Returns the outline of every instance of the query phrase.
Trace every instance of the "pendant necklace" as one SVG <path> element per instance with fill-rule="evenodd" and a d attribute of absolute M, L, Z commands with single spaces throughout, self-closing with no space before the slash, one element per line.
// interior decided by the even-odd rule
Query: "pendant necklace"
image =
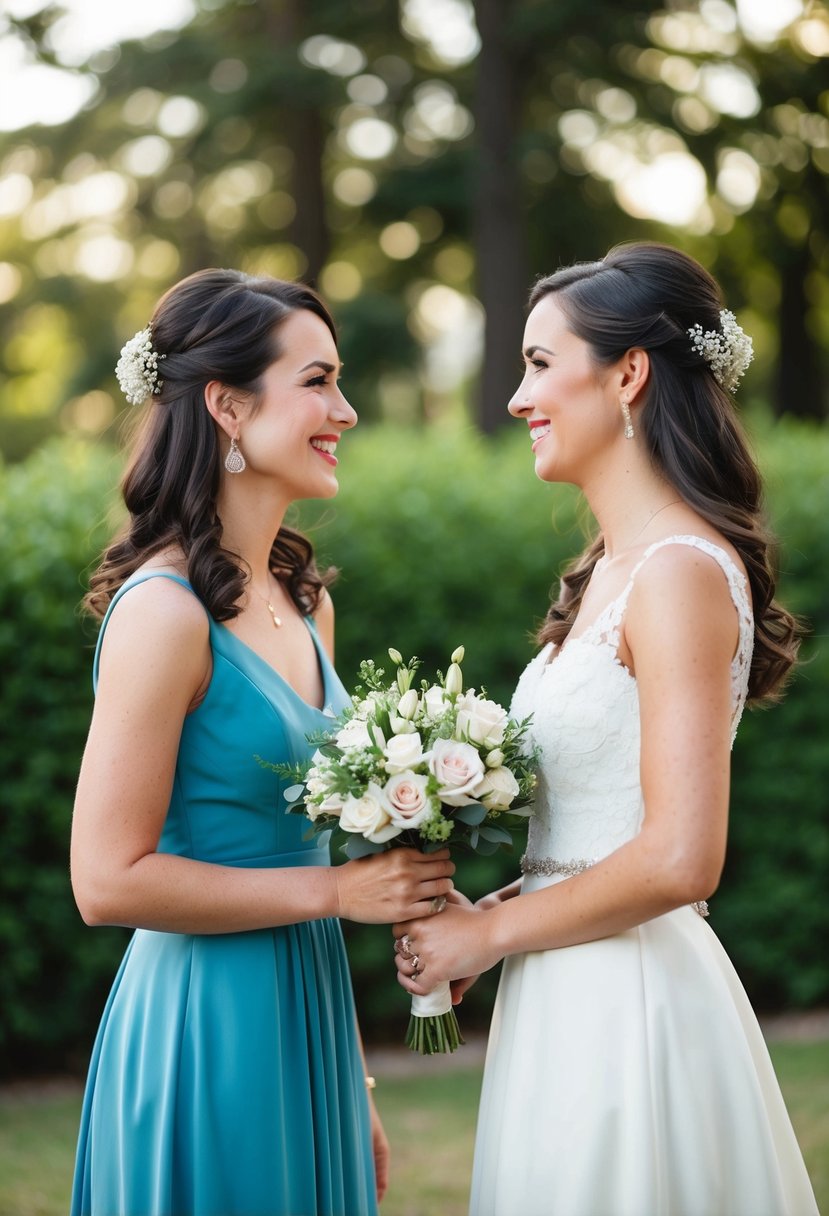
<path fill-rule="evenodd" d="M 262 595 L 254 585 L 256 593 L 265 605 L 270 614 L 274 628 L 281 628 L 283 623 L 281 618 L 278 615 L 269 598 Z"/>

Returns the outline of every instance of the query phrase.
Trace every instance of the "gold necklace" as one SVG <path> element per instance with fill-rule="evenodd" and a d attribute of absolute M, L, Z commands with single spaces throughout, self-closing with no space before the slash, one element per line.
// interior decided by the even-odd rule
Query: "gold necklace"
<path fill-rule="evenodd" d="M 281 618 L 277 614 L 269 598 L 263 596 L 251 582 L 251 584 L 258 597 L 260 598 L 267 608 L 271 616 L 273 624 L 275 628 L 281 628 L 283 623 Z"/>
<path fill-rule="evenodd" d="M 665 504 L 650 515 L 642 526 L 627 545 L 626 548 L 630 548 L 650 523 L 662 512 L 672 506 L 677 505 L 684 500 L 674 500 Z"/>

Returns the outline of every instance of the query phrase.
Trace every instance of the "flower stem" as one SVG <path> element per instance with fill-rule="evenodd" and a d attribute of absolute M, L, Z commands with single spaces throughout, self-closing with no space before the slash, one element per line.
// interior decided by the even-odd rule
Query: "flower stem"
<path fill-rule="evenodd" d="M 405 1041 L 407 1046 L 414 1052 L 426 1055 L 454 1052 L 458 1046 L 464 1044 L 454 1010 L 437 1016 L 422 1017 L 411 1015 Z"/>

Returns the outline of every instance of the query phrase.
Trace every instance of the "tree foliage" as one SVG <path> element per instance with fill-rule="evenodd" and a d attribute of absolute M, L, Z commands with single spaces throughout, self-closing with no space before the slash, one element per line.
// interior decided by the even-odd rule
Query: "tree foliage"
<path fill-rule="evenodd" d="M 821 417 L 827 412 L 829 94 L 825 87 L 829 16 L 822 0 L 810 0 L 800 17 L 766 43 L 747 38 L 727 0 L 688 0 L 655 8 L 638 0 L 579 0 L 434 0 L 262 0 L 198 0 L 196 16 L 186 27 L 97 52 L 76 70 L 95 81 L 93 97 L 73 118 L 57 126 L 11 129 L 0 144 L 0 410 L 5 455 L 20 456 L 57 427 L 100 433 L 121 407 L 110 371 L 121 342 L 144 323 L 160 291 L 186 272 L 215 263 L 319 281 L 341 319 L 348 388 L 364 415 L 410 420 L 435 417 L 469 398 L 480 345 L 484 348 L 477 416 L 485 430 L 499 426 L 513 381 L 527 280 L 573 258 L 596 258 L 615 240 L 656 236 L 682 245 L 712 267 L 757 335 L 759 356 L 747 386 L 783 411 Z M 57 7 L 24 19 L 0 18 L 7 32 L 43 61 L 61 63 Z"/>

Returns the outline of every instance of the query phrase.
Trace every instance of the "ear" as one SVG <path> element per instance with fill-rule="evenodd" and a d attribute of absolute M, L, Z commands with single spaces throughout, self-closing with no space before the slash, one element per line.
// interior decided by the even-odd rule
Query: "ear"
<path fill-rule="evenodd" d="M 232 391 L 228 386 L 216 380 L 212 380 L 205 385 L 204 396 L 206 408 L 217 424 L 229 437 L 238 439 L 241 417 L 239 402 L 234 397 Z"/>
<path fill-rule="evenodd" d="M 620 394 L 624 394 L 630 404 L 634 404 L 638 395 L 645 387 L 649 378 L 650 362 L 648 353 L 643 348 L 630 348 L 618 363 L 618 387 Z"/>

